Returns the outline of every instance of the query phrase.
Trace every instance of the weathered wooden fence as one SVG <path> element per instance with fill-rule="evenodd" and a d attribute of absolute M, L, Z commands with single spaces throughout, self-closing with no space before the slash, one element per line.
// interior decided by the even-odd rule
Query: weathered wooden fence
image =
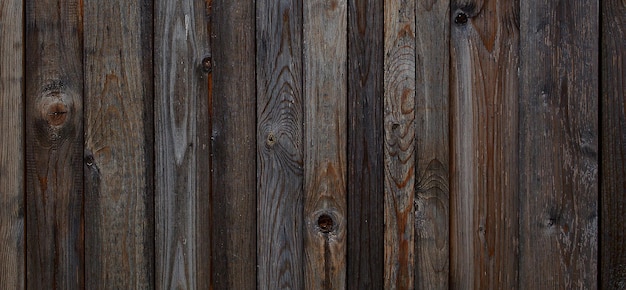
<path fill-rule="evenodd" d="M 619 0 L 525 0 L 259 0 L 253 1 L 201 0 L 0 0 L 0 289 L 326 289 L 626 289 L 626 2 Z"/>

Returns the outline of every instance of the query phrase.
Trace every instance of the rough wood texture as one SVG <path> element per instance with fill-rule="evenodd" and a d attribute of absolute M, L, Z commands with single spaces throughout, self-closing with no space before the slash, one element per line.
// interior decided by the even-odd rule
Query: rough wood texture
<path fill-rule="evenodd" d="M 416 71 L 416 156 L 417 160 L 415 213 L 416 235 L 415 289 L 448 289 L 449 267 L 449 171 L 449 64 L 450 19 L 449 0 L 418 1 L 416 5 L 416 38 L 417 42 Z"/>
<path fill-rule="evenodd" d="M 210 55 L 207 16 L 209 2 L 197 0 L 179 0 L 177 1 L 155 1 L 155 14 L 154 40 L 155 52 L 155 157 L 155 190 L 156 238 L 155 253 L 156 278 L 155 285 L 157 289 L 207 289 L 211 282 L 210 233 L 211 229 L 209 225 L 211 213 L 207 205 L 210 195 L 210 168 L 209 93 L 207 77 L 203 63 L 204 58 Z"/>
<path fill-rule="evenodd" d="M 590 289 L 598 286 L 598 149 L 598 80 L 599 76 L 598 53 L 598 1 L 521 1 L 520 66 L 520 171 L 520 271 L 519 276 L 521 289 Z"/>
<path fill-rule="evenodd" d="M 452 134 L 451 227 L 451 287 L 455 289 L 511 289 L 517 287 L 518 183 L 517 149 L 518 115 L 518 83 L 517 70 L 519 61 L 518 50 L 519 28 L 517 1 L 512 0 L 504 1 L 487 0 L 485 1 L 453 1 L 451 14 L 454 21 L 451 34 L 451 130 Z"/>
<path fill-rule="evenodd" d="M 379 193 L 384 191 L 383 151 L 383 101 L 380 97 L 383 93 L 383 53 L 383 16 L 380 12 L 383 6 L 383 0 L 357 0 L 348 2 L 348 156 L 348 161 L 347 248 L 347 289 L 383 289 L 384 255 L 383 247 L 384 241 L 384 196 Z"/>
<path fill-rule="evenodd" d="M 303 166 L 304 162 L 302 68 L 302 4 L 301 0 L 258 0 L 256 14 L 264 17 L 257 17 L 256 27 L 257 33 L 257 127 L 257 171 L 258 205 L 257 225 L 258 289 L 302 289 L 304 285 L 303 258 Z"/>
<path fill-rule="evenodd" d="M 617 0 L 604 0 L 602 4 L 602 50 L 601 55 L 602 79 L 601 130 L 602 157 L 601 162 L 601 224 L 601 269 L 601 289 L 626 289 L 626 155 L 626 28 L 626 2 Z"/>
<path fill-rule="evenodd" d="M 84 287 L 83 262 L 84 248 L 83 237 L 83 114 L 82 95 L 83 91 L 82 38 L 82 13 L 79 1 L 47 0 L 43 1 L 30 1 L 26 3 L 26 54 L 26 114 L 27 218 L 26 261 L 27 275 L 27 288 L 32 289 L 80 289 Z"/>
<path fill-rule="evenodd" d="M 347 159 L 346 155 L 347 141 L 347 0 L 306 0 L 304 4 L 303 22 L 304 56 L 305 141 L 305 204 L 304 208 L 305 224 L 305 289 L 344 289 L 346 285 L 346 251 L 347 215 L 346 208 L 347 200 L 346 189 Z"/>
<path fill-rule="evenodd" d="M 154 270 L 153 266 L 154 240 L 153 224 L 153 141 L 149 139 L 153 132 L 152 115 L 152 75 L 148 72 L 152 72 L 152 2 L 143 0 L 130 1 L 84 1 L 85 33 L 84 43 L 85 59 L 85 150 L 86 154 L 85 181 L 85 248 L 86 253 L 85 276 L 86 286 L 91 289 L 139 289 L 154 288 L 153 281 Z"/>
<path fill-rule="evenodd" d="M 23 119 L 24 106 L 23 77 L 23 6 L 22 1 L 14 0 L 9 0 L 0 2 L 0 123 L 3 127 L 0 131 L 0 139 L 2 143 L 0 149 L 0 286 L 9 289 L 23 289 L 25 285 L 24 250 L 24 176 L 24 142 Z"/>
<path fill-rule="evenodd" d="M 398 0 L 385 1 L 384 14 L 384 24 L 385 30 L 384 49 L 385 53 L 384 64 L 385 73 L 384 80 L 384 133 L 385 199 L 384 217 L 385 223 L 385 243 L 384 247 L 385 259 L 385 289 L 414 289 L 415 245 L 415 211 L 414 207 L 415 193 L 415 101 L 416 75 L 415 2 Z"/>
<path fill-rule="evenodd" d="M 213 289 L 256 289 L 256 165 L 256 111 L 255 64 L 254 1 L 213 0 L 211 9 L 212 57 L 212 153 L 213 182 L 212 186 L 213 230 L 213 263 L 220 266 L 213 268 Z"/>

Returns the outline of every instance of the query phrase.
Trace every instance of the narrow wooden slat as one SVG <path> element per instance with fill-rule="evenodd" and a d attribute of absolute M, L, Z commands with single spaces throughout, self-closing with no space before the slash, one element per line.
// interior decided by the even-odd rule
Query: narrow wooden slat
<path fill-rule="evenodd" d="M 144 0 L 130 1 L 84 1 L 85 33 L 84 43 L 85 65 L 85 149 L 87 162 L 85 169 L 85 260 L 86 286 L 91 289 L 153 289 L 153 254 L 154 250 L 152 177 L 153 171 L 153 141 L 149 139 L 153 132 L 152 113 L 153 88 L 152 83 L 152 2 Z"/>
<path fill-rule="evenodd" d="M 0 68 L 0 123 L 3 127 L 0 131 L 0 139 L 2 143 L 0 150 L 0 209 L 0 262 L 0 286 L 9 289 L 23 289 L 25 285 L 24 250 L 24 176 L 24 147 L 23 114 L 24 110 L 23 73 L 23 51 L 24 47 L 23 34 L 23 2 L 16 0 L 7 0 L 0 3 Z"/>
<path fill-rule="evenodd" d="M 451 34 L 451 123 L 452 141 L 451 218 L 451 287 L 455 289 L 511 289 L 517 287 L 517 260 L 518 204 L 517 183 L 518 81 L 517 72 L 519 59 L 518 52 L 519 35 L 517 2 L 513 0 L 502 1 L 486 0 L 482 1 L 453 1 L 451 7 L 453 20 Z"/>
<path fill-rule="evenodd" d="M 82 97 L 83 91 L 82 40 L 82 8 L 79 1 L 46 0 L 26 2 L 25 24 L 26 70 L 25 78 L 26 102 L 26 119 L 27 213 L 26 263 L 27 273 L 27 288 L 32 289 L 80 289 L 84 287 L 83 200 L 83 110 Z"/>
<path fill-rule="evenodd" d="M 416 240 L 415 289 L 448 289 L 449 267 L 449 162 L 449 56 L 450 26 L 449 0 L 438 1 L 418 1 L 416 5 L 416 50 L 417 54 L 416 101 L 416 156 L 417 160 L 416 185 Z"/>
<path fill-rule="evenodd" d="M 602 86 L 601 123 L 601 145 L 601 203 L 601 254 L 600 261 L 601 289 L 626 289 L 626 152 L 626 79 L 626 49 L 626 1 L 606 0 L 602 2 L 602 38 L 601 65 L 602 71 L 601 82 Z"/>
<path fill-rule="evenodd" d="M 384 239 L 384 196 L 380 194 L 384 190 L 383 151 L 383 101 L 380 97 L 383 93 L 383 51 L 383 0 L 357 0 L 348 2 L 348 146 L 348 163 L 347 246 L 347 289 L 383 289 L 384 255 L 383 247 Z"/>
<path fill-rule="evenodd" d="M 206 206 L 209 202 L 210 186 L 210 166 L 209 93 L 208 78 L 203 60 L 210 55 L 207 16 L 209 2 L 197 0 L 179 0 L 175 1 L 156 1 L 154 10 L 155 86 L 155 203 L 156 224 L 155 255 L 155 288 L 160 289 L 207 289 L 211 283 L 210 220 L 211 213 Z"/>
<path fill-rule="evenodd" d="M 347 143 L 347 0 L 311 0 L 304 1 L 303 25 L 305 124 L 305 204 L 304 208 L 305 228 L 304 232 L 305 240 L 305 289 L 344 289 L 346 285 L 346 251 L 347 215 L 346 208 L 347 200 L 346 189 L 347 159 L 346 155 Z"/>
<path fill-rule="evenodd" d="M 258 192 L 257 229 L 258 289 L 300 289 L 304 288 L 303 263 L 303 163 L 303 130 L 302 47 L 302 4 L 301 0 L 258 0 L 256 10 L 257 20 L 256 25 L 257 45 L 256 50 L 257 100 L 257 188 Z"/>
<path fill-rule="evenodd" d="M 385 289 L 413 289 L 415 284 L 414 279 L 415 271 L 415 211 L 414 207 L 415 195 L 415 102 L 416 76 L 415 1 L 390 0 L 385 2 L 384 13 L 384 27 L 385 31 L 384 44 L 384 135 L 384 151 L 385 183 L 384 198 L 385 242 L 384 246 L 385 260 Z"/>
<path fill-rule="evenodd" d="M 598 1 L 520 1 L 520 46 L 520 157 L 520 271 L 519 276 L 521 289 L 591 289 L 597 287 L 598 247 L 598 85 L 599 71 L 598 54 L 599 12 Z"/>
<path fill-rule="evenodd" d="M 213 289 L 256 289 L 256 142 L 256 107 L 255 66 L 254 1 L 213 0 L 211 9 L 212 57 L 212 118 L 212 150 L 213 182 L 212 186 L 213 230 L 213 264 L 219 266 L 213 268 Z"/>

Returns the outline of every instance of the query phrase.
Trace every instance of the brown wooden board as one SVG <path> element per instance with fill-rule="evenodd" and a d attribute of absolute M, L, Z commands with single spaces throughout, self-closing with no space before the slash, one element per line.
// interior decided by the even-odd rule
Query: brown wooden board
<path fill-rule="evenodd" d="M 154 270 L 153 261 L 154 246 L 153 217 L 153 140 L 149 139 L 153 132 L 152 114 L 153 89 L 152 76 L 152 2 L 143 0 L 129 1 L 84 1 L 85 108 L 84 113 L 86 166 L 85 171 L 85 277 L 86 287 L 92 289 L 139 289 L 154 288 L 153 281 Z"/>
<path fill-rule="evenodd" d="M 197 0 L 180 0 L 176 1 L 155 1 L 155 19 L 154 36 L 155 106 L 155 233 L 155 288 L 160 289 L 168 289 L 181 287 L 185 289 L 208 288 L 211 282 L 211 251 L 210 223 L 211 211 L 206 207 L 211 192 L 210 159 L 209 83 L 204 61 L 210 55 L 207 14 L 209 2 Z"/>
<path fill-rule="evenodd" d="M 26 247 L 27 289 L 79 289 L 84 287 L 83 197 L 83 94 L 82 35 L 82 7 L 78 1 L 46 0 L 25 2 L 25 65 L 26 113 L 26 152 L 27 230 Z"/>
<path fill-rule="evenodd" d="M 24 111 L 23 64 L 24 43 L 23 36 L 23 1 L 12 0 L 0 3 L 0 122 L 3 126 L 0 130 L 0 139 L 2 143 L 0 149 L 0 286 L 9 289 L 23 289 L 25 285 L 24 248 L 24 213 L 24 136 L 23 115 Z"/>
<path fill-rule="evenodd" d="M 256 6 L 256 52 L 257 108 L 257 264 L 258 289 L 302 289 L 304 285 L 303 261 L 304 257 L 303 242 L 303 216 L 304 152 L 302 66 L 302 0 L 257 0 Z"/>
<path fill-rule="evenodd" d="M 598 1 L 520 1 L 520 141 L 519 169 L 520 175 L 520 263 L 519 276 L 521 289 L 590 289 L 598 286 L 598 145 L 599 19 Z"/>
<path fill-rule="evenodd" d="M 383 92 L 383 29 L 382 0 L 357 0 L 348 2 L 348 124 L 347 197 L 347 289 L 383 289 L 384 255 L 383 247 L 384 241 L 384 196 L 380 193 L 384 191 L 383 151 L 383 101 L 381 97 Z"/>

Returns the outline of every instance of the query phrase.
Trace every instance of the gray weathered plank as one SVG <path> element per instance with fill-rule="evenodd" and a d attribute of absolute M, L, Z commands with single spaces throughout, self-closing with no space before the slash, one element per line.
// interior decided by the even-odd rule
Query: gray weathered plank
<path fill-rule="evenodd" d="M 598 286 L 598 145 L 599 15 L 598 1 L 584 1 L 521 1 L 520 22 L 520 157 L 520 268 L 519 276 L 521 289 L 590 289 Z"/>

